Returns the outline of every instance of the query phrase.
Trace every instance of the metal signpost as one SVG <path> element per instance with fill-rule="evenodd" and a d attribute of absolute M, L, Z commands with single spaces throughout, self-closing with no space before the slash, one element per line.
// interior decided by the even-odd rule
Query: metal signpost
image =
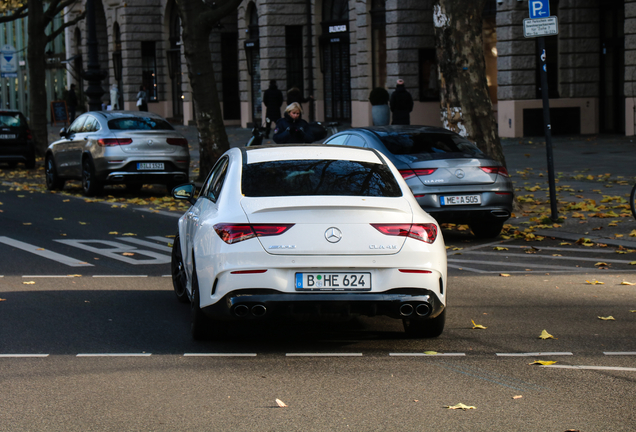
<path fill-rule="evenodd" d="M 549 0 L 529 0 L 530 19 L 524 19 L 523 23 L 524 27 L 524 37 L 538 37 L 540 69 L 541 89 L 543 104 L 544 134 L 545 132 L 548 171 L 549 190 L 551 209 L 551 220 L 555 222 L 558 220 L 558 214 L 556 198 L 555 178 L 551 129 L 548 92 L 547 67 L 546 63 L 545 36 L 553 36 L 558 34 L 558 20 L 556 16 L 550 16 L 549 4 Z"/>

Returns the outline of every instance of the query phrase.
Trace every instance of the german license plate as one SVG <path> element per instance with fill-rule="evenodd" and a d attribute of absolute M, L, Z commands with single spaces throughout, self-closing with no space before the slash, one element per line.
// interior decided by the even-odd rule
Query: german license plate
<path fill-rule="evenodd" d="M 15 139 L 16 137 L 16 135 L 14 134 L 0 134 L 0 139 Z"/>
<path fill-rule="evenodd" d="M 138 163 L 137 165 L 137 169 L 140 170 L 164 170 L 164 163 Z"/>
<path fill-rule="evenodd" d="M 462 195 L 458 196 L 440 196 L 440 205 L 464 205 L 477 204 L 481 204 L 481 195 Z"/>
<path fill-rule="evenodd" d="M 296 273 L 295 289 L 304 291 L 323 290 L 335 291 L 334 290 L 346 291 L 359 290 L 357 291 L 367 290 L 371 290 L 371 273 L 365 272 L 345 272 L 323 273 L 315 273 Z"/>

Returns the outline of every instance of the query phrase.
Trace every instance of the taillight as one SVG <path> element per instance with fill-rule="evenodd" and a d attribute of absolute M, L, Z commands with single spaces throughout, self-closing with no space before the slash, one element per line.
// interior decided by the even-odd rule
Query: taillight
<path fill-rule="evenodd" d="M 482 170 L 487 173 L 492 174 L 499 174 L 505 177 L 510 177 L 506 168 L 502 166 L 493 166 L 491 167 L 481 167 Z"/>
<path fill-rule="evenodd" d="M 399 170 L 400 173 L 405 180 L 416 176 L 425 176 L 429 175 L 433 173 L 438 169 L 436 168 L 430 168 L 428 169 L 407 169 Z"/>
<path fill-rule="evenodd" d="M 383 234 L 391 236 L 405 236 L 431 244 L 434 242 L 437 236 L 437 225 L 430 223 L 423 224 L 370 224 Z"/>
<path fill-rule="evenodd" d="M 30 130 L 31 129 L 27 129 L 26 131 L 26 135 L 28 140 L 32 140 L 33 139 L 32 134 Z"/>
<path fill-rule="evenodd" d="M 101 138 L 103 139 L 98 139 L 97 141 L 100 146 L 110 146 L 127 145 L 132 143 L 132 139 L 130 138 Z"/>
<path fill-rule="evenodd" d="M 223 223 L 214 225 L 215 231 L 224 242 L 231 244 L 250 239 L 256 237 L 273 236 L 282 234 L 291 228 L 295 224 L 227 224 Z"/>
<path fill-rule="evenodd" d="M 166 141 L 169 145 L 174 145 L 183 147 L 187 147 L 188 145 L 187 139 L 183 138 L 167 138 Z"/>

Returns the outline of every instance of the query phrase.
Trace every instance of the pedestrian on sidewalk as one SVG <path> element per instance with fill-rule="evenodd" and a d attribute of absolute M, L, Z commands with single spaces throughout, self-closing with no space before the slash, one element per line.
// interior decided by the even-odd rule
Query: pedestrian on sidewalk
<path fill-rule="evenodd" d="M 138 93 L 136 97 L 137 97 L 137 107 L 138 105 L 140 111 L 148 111 L 148 98 L 146 90 L 146 86 L 141 85 Z"/>
<path fill-rule="evenodd" d="M 300 104 L 308 102 L 309 100 L 313 100 L 313 96 L 311 95 L 307 98 L 303 97 L 302 93 L 298 87 L 295 86 L 293 87 L 287 91 L 287 102 L 288 106 L 292 104 L 292 103 L 296 103 Z"/>
<path fill-rule="evenodd" d="M 265 138 L 268 138 L 271 130 L 271 122 L 277 123 L 281 117 L 280 108 L 284 101 L 283 94 L 278 88 L 275 80 L 271 80 L 269 88 L 264 93 L 263 102 L 266 107 L 266 118 L 269 118 L 270 122 L 266 122 Z"/>
<path fill-rule="evenodd" d="M 412 97 L 405 87 L 404 81 L 402 79 L 398 79 L 396 83 L 396 88 L 390 99 L 390 107 L 393 117 L 392 125 L 410 125 L 410 113 L 413 108 L 413 101 Z"/>
<path fill-rule="evenodd" d="M 71 84 L 70 88 L 67 95 L 67 103 L 69 118 L 69 125 L 74 121 L 76 114 L 76 109 L 78 102 L 77 96 L 75 90 L 75 84 Z"/>
<path fill-rule="evenodd" d="M 277 123 L 273 138 L 274 142 L 278 144 L 305 143 L 309 143 L 313 142 L 313 137 L 309 131 L 308 124 L 305 120 L 302 119 L 302 109 L 299 103 L 294 102 L 287 107 L 283 118 L 278 121 Z"/>

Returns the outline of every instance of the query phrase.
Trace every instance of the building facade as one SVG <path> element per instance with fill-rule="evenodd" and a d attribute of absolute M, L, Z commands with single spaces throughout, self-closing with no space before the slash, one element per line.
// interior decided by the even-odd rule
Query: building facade
<path fill-rule="evenodd" d="M 441 126 L 433 18 L 433 0 L 244 0 L 235 14 L 225 18 L 211 31 L 210 44 L 225 124 L 246 127 L 263 122 L 262 93 L 274 79 L 283 92 L 294 87 L 310 100 L 304 104 L 305 118 L 362 126 L 373 124 L 369 94 L 374 87 L 382 87 L 392 91 L 397 79 L 403 79 L 415 102 L 411 123 Z M 559 35 L 546 38 L 553 133 L 592 133 L 607 132 L 633 135 L 636 68 L 636 0 L 551 0 L 551 13 L 559 18 Z M 104 83 L 105 103 L 114 105 L 107 97 L 114 84 L 118 87 L 118 108 L 133 109 L 140 86 L 145 86 L 150 96 L 149 109 L 176 122 L 190 123 L 195 116 L 182 46 L 180 24 L 174 0 L 94 0 L 96 4 L 100 65 L 110 73 Z M 487 67 L 486 75 L 493 105 L 498 117 L 500 136 L 507 137 L 542 134 L 540 86 L 536 40 L 523 38 L 523 19 L 528 17 L 528 2 L 516 0 L 490 0 L 484 11 L 484 51 Z M 87 56 L 85 22 L 66 32 L 67 52 L 75 72 L 84 69 Z M 78 76 L 69 74 L 68 79 L 74 82 Z M 71 9 L 67 19 L 74 17 Z"/>

